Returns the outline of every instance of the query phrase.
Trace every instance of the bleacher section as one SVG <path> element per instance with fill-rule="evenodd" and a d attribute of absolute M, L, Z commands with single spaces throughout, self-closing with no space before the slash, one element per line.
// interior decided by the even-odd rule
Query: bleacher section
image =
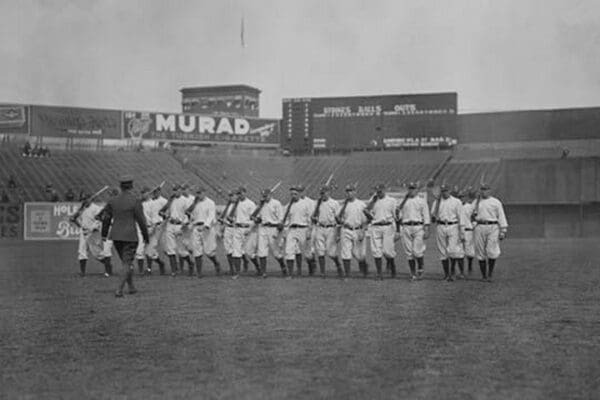
<path fill-rule="evenodd" d="M 47 184 L 52 184 L 62 199 L 66 189 L 71 188 L 78 194 L 81 189 L 89 192 L 93 192 L 103 185 L 117 186 L 117 180 L 120 175 L 129 174 L 135 176 L 137 188 L 144 185 L 155 186 L 163 180 L 170 182 L 181 182 L 189 178 L 191 182 L 196 182 L 197 178 L 190 171 L 185 171 L 177 161 L 168 153 L 156 152 L 151 153 L 111 151 L 102 152 L 86 151 L 54 151 L 51 158 L 36 158 L 22 157 L 18 149 L 9 147 L 0 149 L 0 178 L 4 185 L 10 175 L 14 176 L 24 201 L 43 201 L 45 197 L 44 191 Z"/>

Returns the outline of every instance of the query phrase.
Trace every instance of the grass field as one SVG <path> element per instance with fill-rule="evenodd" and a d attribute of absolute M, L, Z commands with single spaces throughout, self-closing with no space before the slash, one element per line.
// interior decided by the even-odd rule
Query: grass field
<path fill-rule="evenodd" d="M 335 279 L 305 278 L 290 280 L 279 279 L 275 263 L 268 267 L 274 277 L 266 280 L 244 277 L 236 281 L 227 278 L 149 277 L 136 279 L 138 294 L 117 300 L 113 295 L 119 279 L 102 277 L 100 264 L 90 262 L 91 275 L 83 279 L 76 276 L 75 243 L 3 243 L 0 248 L 0 373 L 0 398 L 15 399 L 39 398 L 158 399 L 172 398 L 257 399 L 303 398 L 364 399 L 380 398 L 455 399 L 534 399 L 599 398 L 600 390 L 600 250 L 597 240 L 507 240 L 492 284 L 475 280 L 442 282 L 436 253 L 429 250 L 426 259 L 427 280 L 411 283 L 403 273 L 399 279 L 380 282 L 355 278 L 345 282 Z"/>

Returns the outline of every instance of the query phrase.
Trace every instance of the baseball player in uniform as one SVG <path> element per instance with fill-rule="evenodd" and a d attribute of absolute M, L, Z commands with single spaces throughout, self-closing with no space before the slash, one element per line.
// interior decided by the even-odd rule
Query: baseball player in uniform
<path fill-rule="evenodd" d="M 198 277 L 202 278 L 202 269 L 203 255 L 205 255 L 212 261 L 217 277 L 221 272 L 220 265 L 216 257 L 217 242 L 216 241 L 216 233 L 213 224 L 216 218 L 216 207 L 214 201 L 205 195 L 205 189 L 199 186 L 196 190 L 196 196 L 193 203 L 187 210 L 191 232 L 191 246 Z"/>
<path fill-rule="evenodd" d="M 356 198 L 356 188 L 352 184 L 345 187 L 346 195 L 346 199 L 338 215 L 337 221 L 341 225 L 340 234 L 340 253 L 346 278 L 350 276 L 350 265 L 352 257 L 357 260 L 361 271 L 367 270 L 366 261 L 366 242 L 364 229 L 367 222 L 367 219 L 364 213 L 366 206 L 364 202 Z"/>
<path fill-rule="evenodd" d="M 79 242 L 78 247 L 78 257 L 80 269 L 80 275 L 85 277 L 88 257 L 88 250 L 96 258 L 103 263 L 105 270 L 105 277 L 112 275 L 111 252 L 112 248 L 112 241 L 108 240 L 104 242 L 100 241 L 99 232 L 101 228 L 101 223 L 98 219 L 103 210 L 103 206 L 100 205 L 97 198 L 90 202 L 90 194 L 85 194 L 83 203 L 79 210 L 71 217 L 71 222 L 80 228 Z"/>
<path fill-rule="evenodd" d="M 110 230 L 110 238 L 113 240 L 114 246 L 124 267 L 126 272 L 115 295 L 117 297 L 122 297 L 125 283 L 129 286 L 129 294 L 133 294 L 137 292 L 133 284 L 133 263 L 137 246 L 137 240 L 136 225 L 140 227 L 144 242 L 149 242 L 148 232 L 146 227 L 147 225 L 140 200 L 134 196 L 132 192 L 133 186 L 133 178 L 129 176 L 123 176 L 120 181 L 121 194 L 109 200 L 103 211 L 102 236 L 102 240 L 106 242 Z"/>
<path fill-rule="evenodd" d="M 280 224 L 283 217 L 283 205 L 276 199 L 272 198 L 272 193 L 271 189 L 263 189 L 261 193 L 262 196 L 260 210 L 254 221 L 258 225 L 257 232 L 258 236 L 257 241 L 257 254 L 259 261 L 260 270 L 263 277 L 266 277 L 267 258 L 270 251 L 273 256 L 279 263 L 282 273 L 285 274 L 286 268 L 285 262 L 283 258 L 281 249 L 277 241 L 278 233 L 277 229 Z"/>
<path fill-rule="evenodd" d="M 491 282 L 496 260 L 501 255 L 499 241 L 505 239 L 508 227 L 508 223 L 504 212 L 502 203 L 496 198 L 491 196 L 490 190 L 490 186 L 486 184 L 482 184 L 480 189 L 481 191 L 481 198 L 476 202 L 473 213 L 476 223 L 474 230 L 475 253 L 479 263 L 482 276 L 482 280 Z"/>
<path fill-rule="evenodd" d="M 237 192 L 238 199 L 234 205 L 231 212 L 228 216 L 233 223 L 233 248 L 232 257 L 235 273 L 232 279 L 237 279 L 240 273 L 242 258 L 245 254 L 250 254 L 256 251 L 248 248 L 248 238 L 253 222 L 250 217 L 257 206 L 253 201 L 246 197 L 246 188 L 240 187 Z M 258 262 L 256 262 L 257 269 L 258 271 Z"/>
<path fill-rule="evenodd" d="M 396 256 L 394 237 L 395 233 L 395 210 L 397 206 L 397 201 L 385 193 L 385 184 L 379 184 L 375 187 L 376 193 L 368 204 L 371 206 L 366 215 L 371 219 L 371 251 L 374 258 L 377 272 L 377 278 L 382 280 L 382 257 L 386 257 L 386 263 L 392 277 L 396 276 L 395 256 Z M 364 273 L 365 275 L 369 272 L 365 269 Z"/>
<path fill-rule="evenodd" d="M 144 269 L 145 249 L 146 245 L 143 239 L 140 227 L 137 227 L 136 230 L 138 237 L 138 246 L 136 250 L 135 258 L 137 262 L 139 275 L 144 273 Z M 142 207 L 147 224 L 150 224 L 149 220 L 150 220 L 149 210 L 150 206 L 151 198 L 150 188 L 144 186 L 141 190 L 141 199 Z M 151 227 L 147 226 L 149 234 L 150 236 L 150 228 Z"/>
<path fill-rule="evenodd" d="M 316 268 L 315 250 L 314 233 L 314 226 L 312 223 L 312 219 L 309 218 L 308 222 L 307 237 L 304 247 L 303 253 L 308 267 L 309 276 L 313 276 L 315 272 Z M 300 201 L 304 203 L 308 213 L 311 217 L 313 215 L 316 205 L 316 201 L 305 195 L 305 189 L 303 185 L 297 185 L 300 192 Z"/>
<path fill-rule="evenodd" d="M 235 191 L 232 190 L 228 192 L 228 201 L 219 219 L 222 227 L 222 237 L 224 250 L 225 252 L 230 270 L 230 275 L 235 275 L 235 270 L 233 264 L 233 233 L 234 231 L 232 222 L 228 220 L 227 216 L 231 213 L 237 198 L 237 195 Z"/>
<path fill-rule="evenodd" d="M 152 267 L 152 263 L 155 262 L 159 265 L 159 270 L 161 275 L 165 275 L 165 267 L 164 262 L 159 258 L 158 245 L 163 232 L 163 219 L 159 211 L 169 202 L 166 198 L 162 196 L 160 187 L 157 187 L 151 194 L 151 198 L 148 202 L 148 205 L 143 205 L 149 232 L 149 243 L 147 244 L 145 249 L 147 265 L 147 273 L 151 275 Z"/>
<path fill-rule="evenodd" d="M 343 270 L 337 254 L 337 246 L 336 217 L 340 210 L 340 204 L 329 196 L 330 187 L 325 185 L 320 188 L 320 198 L 318 201 L 312 216 L 312 221 L 314 225 L 314 243 L 320 269 L 321 276 L 326 278 L 326 256 L 330 257 L 333 261 L 336 267 L 339 277 L 343 277 Z"/>
<path fill-rule="evenodd" d="M 302 253 L 305 248 L 307 239 L 307 233 L 310 223 L 311 214 L 306 202 L 300 200 L 300 189 L 297 185 L 290 188 L 290 201 L 286 207 L 286 211 L 282 220 L 282 225 L 280 225 L 280 231 L 284 226 L 288 227 L 285 239 L 285 257 L 289 276 L 292 276 L 294 269 L 294 260 L 296 263 L 297 273 L 298 277 L 302 275 L 301 264 L 302 266 Z"/>
<path fill-rule="evenodd" d="M 475 256 L 475 250 L 473 236 L 473 223 L 471 219 L 474 205 L 474 195 L 472 190 L 460 192 L 459 198 L 462 202 L 463 217 L 465 222 L 464 231 L 464 252 L 467 260 L 468 274 L 470 275 L 472 271 L 473 260 Z"/>
<path fill-rule="evenodd" d="M 187 217 L 185 212 L 189 206 L 187 199 L 181 195 L 181 189 L 180 185 L 176 184 L 173 187 L 173 194 L 170 202 L 166 204 L 163 210 L 166 208 L 167 223 L 164 235 L 165 251 L 168 257 L 171 270 L 171 276 L 177 276 L 177 256 L 179 249 L 181 246 L 183 224 L 187 222 Z"/>
<path fill-rule="evenodd" d="M 184 271 L 184 265 L 186 261 L 188 265 L 188 274 L 192 276 L 195 265 L 192 260 L 192 230 L 189 224 L 189 218 L 186 213 L 181 229 L 181 234 L 178 241 L 177 253 L 179 257 L 179 269 L 182 274 Z M 190 191 L 190 184 L 184 183 L 181 187 L 181 196 L 184 209 L 184 214 L 193 203 L 195 198 Z"/>
<path fill-rule="evenodd" d="M 425 240 L 429 237 L 429 233 L 430 217 L 429 208 L 425 199 L 417 194 L 417 185 L 411 182 L 408 186 L 408 191 L 407 198 L 402 208 L 397 211 L 402 224 L 401 235 L 401 240 L 408 262 L 412 281 L 423 275 L 424 271 L 424 261 L 423 259 L 426 248 Z"/>
<path fill-rule="evenodd" d="M 464 239 L 464 228 L 465 224 L 461 201 L 450 194 L 449 189 L 446 185 L 441 185 L 440 190 L 440 197 L 433 202 L 432 206 L 431 221 L 437 224 L 436 231 L 436 240 L 444 273 L 444 279 L 448 281 L 453 281 L 455 273 L 455 266 L 458 261 L 460 273 L 460 277 L 464 279 L 464 251 L 463 247 Z"/>

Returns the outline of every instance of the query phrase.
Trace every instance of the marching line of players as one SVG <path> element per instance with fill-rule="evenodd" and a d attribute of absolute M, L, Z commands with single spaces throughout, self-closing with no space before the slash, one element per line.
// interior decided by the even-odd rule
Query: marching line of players
<path fill-rule="evenodd" d="M 139 272 L 151 274 L 153 262 L 157 264 L 161 275 L 166 273 L 166 266 L 159 256 L 159 245 L 164 249 L 172 276 L 183 273 L 187 264 L 188 274 L 201 277 L 204 259 L 210 260 L 217 276 L 223 273 L 216 255 L 218 242 L 222 243 L 232 278 L 236 280 L 251 262 L 258 276 L 267 277 L 267 259 L 270 254 L 277 262 L 283 275 L 289 278 L 302 275 L 302 265 L 305 260 L 310 277 L 316 274 L 318 266 L 320 276 L 325 277 L 327 257 L 334 263 L 339 277 L 344 278 L 350 275 L 352 258 L 357 261 L 360 273 L 366 277 L 370 274 L 366 257 L 368 244 L 374 261 L 376 278 L 383 279 L 383 262 L 385 258 L 385 272 L 393 278 L 397 275 L 395 243 L 399 240 L 407 261 L 411 280 L 420 280 L 424 274 L 424 255 L 432 224 L 445 280 L 450 281 L 465 277 L 465 257 L 467 262 L 466 273 L 471 273 L 474 258 L 478 260 L 483 281 L 491 281 L 496 261 L 500 254 L 500 241 L 506 237 L 508 224 L 501 202 L 491 195 L 489 185 L 482 183 L 477 194 L 472 191 L 452 193 L 447 185 L 441 185 L 439 195 L 430 208 L 415 183 L 410 183 L 405 198 L 399 199 L 389 196 L 383 184 L 376 185 L 373 196 L 366 203 L 356 198 L 356 186 L 345 186 L 346 197 L 341 203 L 330 197 L 331 188 L 327 185 L 321 186 L 319 198 L 314 200 L 304 195 L 304 188 L 300 185 L 291 186 L 289 202 L 284 206 L 272 196 L 273 189 L 263 189 L 258 205 L 247 197 L 244 186 L 228 193 L 228 203 L 218 216 L 214 201 L 206 196 L 205 188 L 196 187 L 193 194 L 188 184 L 174 185 L 172 195 L 168 200 L 161 195 L 161 187 L 141 189 L 141 199 L 150 240 L 145 244 L 138 227 L 138 245 L 136 256 Z M 101 206 L 90 198 L 72 219 L 81 227 L 79 254 L 81 273 L 84 274 L 88 250 L 104 263 L 107 277 L 112 273 L 110 241 L 95 242 L 90 234 L 99 228 Z"/>

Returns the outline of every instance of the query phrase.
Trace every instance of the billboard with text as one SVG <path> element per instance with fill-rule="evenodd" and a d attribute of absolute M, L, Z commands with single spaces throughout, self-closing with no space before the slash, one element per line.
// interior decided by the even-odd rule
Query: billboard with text
<path fill-rule="evenodd" d="M 34 203 L 25 203 L 24 210 L 24 240 L 77 240 L 81 230 L 68 220 L 80 207 L 82 203 L 74 202 L 38 202 Z"/>
<path fill-rule="evenodd" d="M 190 114 L 143 112 L 129 111 L 123 113 L 124 138 L 168 141 L 195 142 L 225 142 L 263 144 L 279 144 L 279 131 L 280 121 L 276 119 L 268 119 Z"/>
<path fill-rule="evenodd" d="M 0 104 L 0 134 L 8 133 L 9 134 L 14 134 L 18 133 L 25 134 L 29 134 L 29 113 L 30 107 L 25 105 L 5 104 Z"/>
<path fill-rule="evenodd" d="M 55 137 L 92 138 L 101 138 L 122 139 L 121 124 L 121 111 L 84 108 L 43 106 L 31 106 L 31 135 L 36 136 Z"/>

